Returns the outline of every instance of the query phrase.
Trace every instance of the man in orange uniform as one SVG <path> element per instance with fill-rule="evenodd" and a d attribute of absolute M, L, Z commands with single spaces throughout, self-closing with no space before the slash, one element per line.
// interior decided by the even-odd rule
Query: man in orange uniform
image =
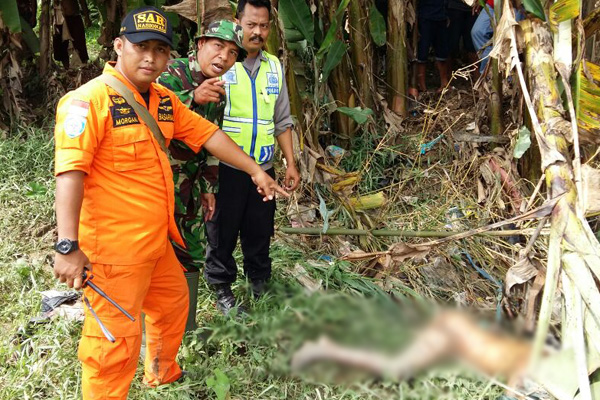
<path fill-rule="evenodd" d="M 87 313 L 78 355 L 83 367 L 82 382 L 84 399 L 126 399 L 130 384 L 135 372 L 141 344 L 141 312 L 145 313 L 146 338 L 145 383 L 151 386 L 173 382 L 182 376 L 182 372 L 175 359 L 184 331 L 188 305 L 186 280 L 168 238 L 183 243 L 173 220 L 173 179 L 168 158 L 144 121 L 118 92 L 97 78 L 61 98 L 57 111 L 55 134 L 56 207 L 58 238 L 54 270 L 55 276 L 70 287 L 81 288 L 84 267 L 92 271 L 93 281 L 135 318 L 134 323 L 86 285 L 84 292 L 96 314 L 116 339 L 113 344 L 106 338 L 98 323 Z M 171 139 L 181 140 L 197 152 L 203 145 L 216 157 L 245 171 L 252 177 L 265 201 L 272 201 L 276 191 L 288 195 L 222 131 L 183 105 L 174 93 L 154 82 L 166 66 L 170 54 L 172 29 L 164 14 L 154 7 L 143 7 L 129 13 L 122 22 L 121 33 L 114 45 L 118 58 L 116 63 L 109 63 L 102 72 L 118 78 L 132 92 L 137 102 L 146 107 L 158 124 L 168 146 Z"/>

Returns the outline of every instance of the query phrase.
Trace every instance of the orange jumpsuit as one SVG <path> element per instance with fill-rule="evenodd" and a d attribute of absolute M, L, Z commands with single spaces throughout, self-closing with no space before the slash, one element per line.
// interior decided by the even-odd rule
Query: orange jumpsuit
<path fill-rule="evenodd" d="M 84 399 L 126 399 L 130 384 L 135 373 L 142 338 L 141 313 L 145 313 L 146 340 L 145 383 L 152 386 L 172 382 L 182 375 L 175 359 L 183 336 L 188 306 L 188 291 L 183 271 L 174 253 L 168 237 L 183 243 L 173 219 L 174 199 L 172 174 L 169 161 L 150 130 L 121 96 L 99 80 L 93 80 L 74 91 L 67 93 L 58 103 L 55 132 L 55 175 L 74 170 L 85 171 L 84 193 L 79 226 L 79 246 L 92 262 L 94 282 L 137 319 L 134 323 L 88 287 L 83 290 L 101 320 L 116 338 L 116 343 L 109 343 L 92 316 L 86 313 L 78 355 L 83 368 L 82 382 Z M 158 122 L 168 145 L 171 138 L 182 140 L 196 152 L 218 128 L 184 106 L 173 92 L 157 84 L 152 84 L 150 90 L 149 111 Z M 130 88 L 139 102 L 145 104 L 140 94 L 108 63 L 103 73 L 114 75 Z"/>

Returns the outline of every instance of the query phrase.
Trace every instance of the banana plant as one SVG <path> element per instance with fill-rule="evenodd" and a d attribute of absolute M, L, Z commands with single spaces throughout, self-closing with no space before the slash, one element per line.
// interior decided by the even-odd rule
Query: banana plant
<path fill-rule="evenodd" d="M 600 366 L 600 346 L 597 341 L 600 330 L 600 292 L 594 281 L 600 278 L 600 245 L 584 216 L 580 145 L 580 129 L 598 133 L 598 116 L 600 100 L 600 68 L 583 60 L 581 54 L 575 54 L 572 45 L 572 27 L 581 23 L 581 3 L 577 0 L 558 0 L 547 7 L 538 0 L 528 0 L 523 3 L 532 16 L 521 24 L 524 34 L 527 84 L 519 71 L 521 88 L 528 107 L 541 154 L 543 168 L 550 198 L 559 199 L 550 217 L 551 229 L 548 246 L 548 258 L 544 291 L 540 307 L 532 360 L 533 371 L 537 371 L 537 379 L 559 400 L 576 398 L 584 400 L 598 398 L 597 385 L 590 384 L 589 374 Z M 541 354 L 548 332 L 551 313 L 556 301 L 561 301 L 563 306 L 561 355 L 545 361 L 546 368 L 541 367 Z M 548 364 L 563 371 L 563 380 L 550 379 L 546 373 Z M 517 60 L 510 65 L 520 70 Z M 510 8 L 505 7 L 503 12 L 511 14 Z"/>
<path fill-rule="evenodd" d="M 22 32 L 21 20 L 16 0 L 3 0 L 0 4 L 0 92 L 2 96 L 3 108 L 0 112 L 0 129 L 4 130 L 9 128 L 20 119 L 21 115 L 20 99 L 21 89 L 22 72 L 19 65 L 19 54 L 22 50 L 17 34 Z"/>

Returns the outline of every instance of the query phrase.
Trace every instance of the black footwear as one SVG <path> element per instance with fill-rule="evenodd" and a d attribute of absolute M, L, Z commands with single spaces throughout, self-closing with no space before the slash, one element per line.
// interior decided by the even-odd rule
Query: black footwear
<path fill-rule="evenodd" d="M 183 382 L 188 375 L 189 375 L 188 371 L 184 370 L 182 370 L 181 373 L 182 373 L 180 377 L 173 382 L 174 383 L 179 383 Z"/>
<path fill-rule="evenodd" d="M 257 300 L 261 297 L 264 292 L 266 288 L 266 280 L 257 280 L 251 282 L 251 290 L 254 297 Z"/>
<path fill-rule="evenodd" d="M 235 297 L 232 292 L 229 284 L 219 284 L 215 286 L 215 292 L 217 296 L 217 301 L 216 305 L 218 310 L 225 315 L 229 314 L 231 310 L 236 309 L 238 315 L 245 311 L 241 306 L 237 304 Z"/>

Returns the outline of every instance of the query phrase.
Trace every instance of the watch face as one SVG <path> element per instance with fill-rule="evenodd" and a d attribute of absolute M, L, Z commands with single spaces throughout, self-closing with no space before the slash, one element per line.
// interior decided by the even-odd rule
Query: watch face
<path fill-rule="evenodd" d="M 57 244 L 56 249 L 59 253 L 64 254 L 68 253 L 71 249 L 72 248 L 72 244 L 71 241 L 67 240 L 62 240 Z"/>

